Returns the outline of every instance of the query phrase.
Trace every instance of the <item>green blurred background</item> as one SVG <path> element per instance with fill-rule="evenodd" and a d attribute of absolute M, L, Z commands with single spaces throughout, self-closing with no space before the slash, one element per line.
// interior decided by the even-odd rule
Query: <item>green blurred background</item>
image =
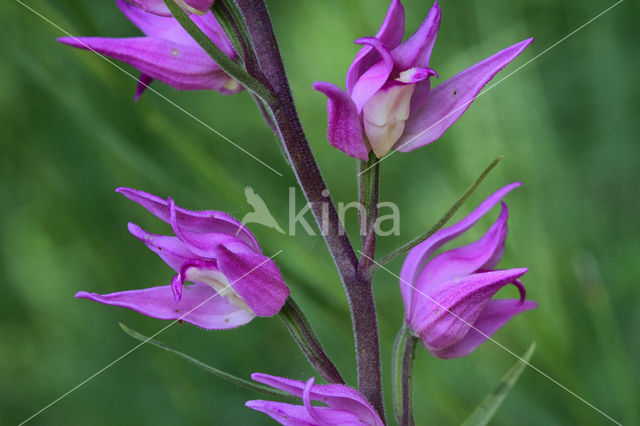
<path fill-rule="evenodd" d="M 54 38 L 65 35 L 15 1 L 4 2 L 0 22 L 2 72 L 0 76 L 1 175 L 0 277 L 2 281 L 0 343 L 0 424 L 19 423 L 136 345 L 117 325 L 119 320 L 149 336 L 167 324 L 132 312 L 73 299 L 76 290 L 109 292 L 169 283 L 172 271 L 125 230 L 129 220 L 157 233 L 168 232 L 165 225 L 112 190 L 124 185 L 175 198 L 180 205 L 194 209 L 220 209 L 239 217 L 250 211 L 242 190 L 251 185 L 285 227 L 288 215 L 288 187 L 296 185 L 272 137 L 246 93 L 226 98 L 212 92 L 178 92 L 156 81 L 153 87 L 284 174 L 280 178 L 151 92 L 134 104 L 135 81 L 95 55 L 57 44 Z M 410 154 L 395 154 L 382 164 L 382 199 L 397 203 L 401 210 L 401 236 L 380 239 L 379 255 L 430 227 L 497 154 L 506 157 L 455 218 L 467 213 L 487 195 L 508 182 L 521 179 L 525 186 L 509 195 L 510 231 L 503 267 L 530 267 L 525 279 L 529 297 L 541 307 L 518 317 L 497 333 L 496 339 L 516 353 L 523 353 L 531 341 L 538 342 L 533 364 L 623 424 L 639 424 L 640 330 L 639 287 L 640 265 L 638 105 L 638 4 L 627 0 L 475 101 L 463 118 L 436 143 Z M 245 408 L 244 402 L 261 396 L 237 389 L 156 348 L 143 346 L 32 420 L 41 425 L 186 424 L 272 424 L 266 416 Z M 386 1 L 349 0 L 301 1 L 272 0 L 269 5 L 301 117 L 335 199 L 346 202 L 355 199 L 354 162 L 327 144 L 325 98 L 311 89 L 312 82 L 323 79 L 343 85 L 345 72 L 357 49 L 351 40 L 375 33 L 387 7 Z M 510 44 L 534 35 L 536 42 L 498 77 L 503 77 L 612 4 L 604 1 L 442 0 L 443 20 L 431 63 L 442 80 Z M 355 382 L 353 346 L 343 290 L 321 237 L 287 237 L 255 224 L 251 227 L 269 254 L 284 250 L 277 260 L 291 288 L 350 384 Z M 305 379 L 313 374 L 278 319 L 259 319 L 235 331 L 209 332 L 187 325 L 170 327 L 159 339 L 208 363 L 245 377 L 257 371 Z M 418 424 L 459 424 L 498 382 L 515 358 L 488 342 L 466 358 L 445 362 L 419 350 L 415 383 Z M 605 418 L 541 375 L 528 368 L 493 421 L 497 425 L 608 424 Z M 28 4 L 73 35 L 132 36 L 139 34 L 112 3 L 71 0 Z M 396 279 L 382 270 L 375 281 L 387 391 L 389 387 L 391 343 L 403 317 Z M 408 29 L 414 31 L 427 13 L 429 1 L 406 1 Z M 495 211 L 463 240 L 477 238 L 495 216 Z"/>

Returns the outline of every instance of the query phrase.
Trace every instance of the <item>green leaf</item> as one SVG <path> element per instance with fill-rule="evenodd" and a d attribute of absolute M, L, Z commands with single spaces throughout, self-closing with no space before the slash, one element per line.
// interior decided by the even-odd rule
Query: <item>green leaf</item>
<path fill-rule="evenodd" d="M 386 255 L 379 259 L 374 261 L 367 271 L 367 276 L 372 277 L 375 272 L 380 267 L 392 261 L 427 239 L 444 226 L 477 188 L 498 163 L 502 160 L 503 156 L 497 156 L 465 192 L 450 208 L 432 228 L 427 232 L 417 237 Z"/>
<path fill-rule="evenodd" d="M 194 358 L 168 346 L 163 343 L 145 336 L 121 323 L 119 324 L 123 331 L 132 337 L 142 342 L 140 346 L 147 343 L 172 353 L 178 356 L 209 373 L 238 386 L 251 390 L 269 395 L 291 399 L 292 395 L 280 391 L 266 386 L 243 379 L 204 363 Z"/>
<path fill-rule="evenodd" d="M 535 349 L 536 343 L 532 343 L 527 351 L 503 377 L 500 383 L 474 410 L 471 414 L 464 422 L 461 426 L 482 426 L 487 424 L 491 419 L 504 400 L 511 389 L 528 363 Z"/>

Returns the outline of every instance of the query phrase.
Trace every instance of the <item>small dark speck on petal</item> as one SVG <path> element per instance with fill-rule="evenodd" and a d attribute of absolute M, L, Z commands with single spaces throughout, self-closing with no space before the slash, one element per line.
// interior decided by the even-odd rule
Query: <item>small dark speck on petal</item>
<path fill-rule="evenodd" d="M 224 321 L 226 323 L 230 322 L 229 321 L 229 318 L 225 318 Z"/>
<path fill-rule="evenodd" d="M 454 96 L 457 95 L 457 90 L 455 89 L 454 88 L 453 93 Z"/>

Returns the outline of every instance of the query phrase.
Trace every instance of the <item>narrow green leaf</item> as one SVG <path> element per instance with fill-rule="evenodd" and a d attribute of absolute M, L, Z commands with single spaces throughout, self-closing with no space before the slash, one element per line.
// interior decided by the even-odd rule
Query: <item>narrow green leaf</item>
<path fill-rule="evenodd" d="M 247 389 L 273 396 L 288 398 L 293 398 L 293 396 L 269 387 L 243 379 L 213 367 L 179 351 L 170 347 L 163 343 L 145 336 L 121 323 L 118 323 L 125 333 L 145 344 L 147 343 L 172 353 L 200 368 L 207 372 L 236 385 Z"/>
<path fill-rule="evenodd" d="M 474 410 L 471 414 L 464 422 L 461 426 L 484 426 L 489 422 L 506 397 L 508 393 L 515 383 L 529 361 L 535 349 L 536 345 L 534 341 L 530 346 L 526 353 L 516 363 L 503 377 L 500 383 Z"/>
<path fill-rule="evenodd" d="M 391 372 L 392 376 L 392 386 L 393 406 L 396 420 L 399 425 L 401 424 L 403 402 L 402 401 L 402 363 L 403 357 L 401 353 L 402 350 L 405 346 L 406 339 L 409 338 L 409 332 L 405 322 L 399 331 L 394 342 L 392 354 L 392 368 Z"/>
<path fill-rule="evenodd" d="M 489 165 L 474 182 L 456 202 L 441 218 L 436 225 L 427 232 L 417 237 L 374 262 L 367 271 L 367 275 L 371 277 L 377 269 L 385 264 L 390 262 L 400 256 L 427 239 L 444 226 L 477 188 L 480 184 L 499 162 L 504 157 L 500 155 L 492 161 Z"/>

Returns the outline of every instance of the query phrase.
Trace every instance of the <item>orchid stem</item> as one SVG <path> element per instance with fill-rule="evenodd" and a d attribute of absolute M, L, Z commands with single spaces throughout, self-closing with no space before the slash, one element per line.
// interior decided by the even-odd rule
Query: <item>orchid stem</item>
<path fill-rule="evenodd" d="M 336 367 L 325 353 L 320 343 L 309 322 L 293 298 L 289 296 L 279 314 L 280 317 L 303 353 L 312 366 L 330 383 L 344 384 L 345 382 Z"/>
<path fill-rule="evenodd" d="M 405 322 L 398 333 L 394 342 L 392 357 L 392 375 L 393 397 L 393 406 L 397 424 L 403 426 L 414 426 L 413 413 L 412 376 L 415 351 L 418 339 L 412 335 Z"/>
<path fill-rule="evenodd" d="M 491 163 L 455 203 L 451 207 L 429 231 L 421 235 L 406 243 L 392 252 L 375 261 L 367 271 L 369 277 L 373 276 L 380 267 L 396 259 L 430 237 L 445 225 L 476 189 L 504 156 L 500 155 L 494 159 Z"/>
<path fill-rule="evenodd" d="M 291 398 L 290 394 L 276 390 L 270 387 L 266 386 L 243 379 L 213 367 L 179 351 L 170 347 L 163 343 L 152 339 L 128 327 L 120 322 L 119 325 L 125 333 L 144 344 L 150 344 L 164 350 L 174 354 L 207 372 L 238 386 L 254 391 L 273 396 L 280 397 Z"/>
<path fill-rule="evenodd" d="M 362 255 L 360 259 L 359 269 L 364 276 L 375 257 L 376 240 L 375 227 L 378 213 L 379 191 L 380 163 L 377 157 L 371 151 L 369 161 L 359 161 L 360 171 L 358 180 L 359 196 L 359 207 L 362 206 L 363 210 L 359 208 L 360 218 L 360 231 L 362 238 Z"/>
<path fill-rule="evenodd" d="M 294 104 L 286 74 L 267 8 L 263 1 L 253 0 L 235 0 L 247 26 L 258 60 L 259 65 L 273 91 L 275 100 L 267 101 L 275 122 L 285 151 L 289 159 L 300 186 L 310 206 L 315 219 L 321 230 L 337 268 L 349 300 L 353 324 L 358 364 L 358 386 L 360 391 L 371 403 L 382 418 L 384 417 L 378 329 L 371 280 L 363 276 L 358 269 L 358 259 L 340 220 L 305 135 Z"/>
<path fill-rule="evenodd" d="M 266 102 L 270 104 L 274 101 L 273 95 L 269 89 L 259 81 L 248 73 L 239 65 L 233 61 L 212 42 L 206 35 L 175 2 L 175 0 L 163 0 L 169 9 L 174 17 L 184 29 L 216 63 L 220 68 L 250 91 L 258 96 Z"/>
<path fill-rule="evenodd" d="M 414 426 L 413 407 L 413 372 L 415 356 L 415 352 L 418 340 L 415 336 L 409 334 L 405 341 L 402 362 L 402 409 L 401 426 Z"/>

